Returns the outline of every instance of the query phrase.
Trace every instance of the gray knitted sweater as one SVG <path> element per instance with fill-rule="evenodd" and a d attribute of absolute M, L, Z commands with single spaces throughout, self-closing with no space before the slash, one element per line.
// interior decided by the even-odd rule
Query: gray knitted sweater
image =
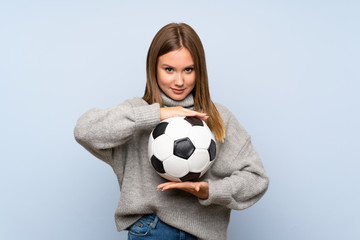
<path fill-rule="evenodd" d="M 143 214 L 156 213 L 160 219 L 168 224 L 194 235 L 200 239 L 213 240 L 227 239 L 227 230 L 231 209 L 244 209 L 249 207 L 259 200 L 267 190 L 269 181 L 259 157 L 252 145 L 250 136 L 227 108 L 220 104 L 215 104 L 224 122 L 226 130 L 226 137 L 223 143 L 217 142 L 217 154 L 214 164 L 200 180 L 209 182 L 209 197 L 205 200 L 200 199 L 186 192 L 177 189 L 162 191 L 156 191 L 157 185 L 166 181 L 156 173 L 148 159 L 147 152 L 148 139 L 151 131 L 160 121 L 160 105 L 156 103 L 150 105 L 141 98 L 134 98 L 116 106 L 106 109 L 93 108 L 81 116 L 78 120 L 74 130 L 75 139 L 93 155 L 109 164 L 115 173 L 120 187 L 121 194 L 115 213 L 116 226 L 118 231 L 125 230 L 140 218 Z M 182 106 L 188 108 L 193 108 L 193 98 L 191 94 L 182 101 L 175 101 L 162 94 L 164 106 Z"/>

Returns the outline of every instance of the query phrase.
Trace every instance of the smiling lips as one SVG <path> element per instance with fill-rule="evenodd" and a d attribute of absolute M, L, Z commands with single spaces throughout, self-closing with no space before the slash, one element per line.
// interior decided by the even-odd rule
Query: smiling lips
<path fill-rule="evenodd" d="M 179 89 L 171 88 L 172 91 L 176 94 L 181 94 L 186 90 L 184 89 Z"/>

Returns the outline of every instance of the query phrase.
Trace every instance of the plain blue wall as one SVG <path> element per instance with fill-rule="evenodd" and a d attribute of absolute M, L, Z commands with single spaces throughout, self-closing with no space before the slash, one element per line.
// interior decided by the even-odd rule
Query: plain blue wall
<path fill-rule="evenodd" d="M 262 159 L 271 181 L 267 194 L 255 206 L 243 211 L 233 211 L 229 230 L 229 239 L 234 240 L 360 239 L 359 221 L 360 176 L 359 106 L 360 6 L 359 1 L 187 1 L 84 1 L 14 1 L 0 2 L 0 126 L 1 132 L 0 203 L 0 239 L 8 240 L 71 239 L 97 240 L 102 239 L 126 239 L 126 233 L 116 232 L 113 216 L 120 193 L 115 175 L 110 167 L 87 152 L 73 139 L 73 128 L 79 116 L 92 107 L 108 108 L 134 96 L 142 96 L 145 82 L 145 61 L 147 50 L 154 35 L 161 27 L 170 22 L 186 22 L 194 28 L 202 39 L 206 52 L 212 99 L 229 107 L 252 136 L 253 142 Z"/>

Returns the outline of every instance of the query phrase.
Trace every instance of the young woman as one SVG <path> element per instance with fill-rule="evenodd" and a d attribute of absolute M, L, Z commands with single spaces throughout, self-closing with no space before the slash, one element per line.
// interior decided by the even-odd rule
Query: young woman
<path fill-rule="evenodd" d="M 267 190 L 269 181 L 259 157 L 252 145 L 250 136 L 226 107 L 217 103 L 213 103 L 210 97 L 204 50 L 199 37 L 191 27 L 183 23 L 171 23 L 161 28 L 154 38 L 148 51 L 146 68 L 147 80 L 144 97 L 127 100 L 116 106 L 106 109 L 93 108 L 79 118 L 74 131 L 75 139 L 91 153 L 111 166 L 116 174 L 121 192 L 120 199 L 115 214 L 115 220 L 118 231 L 129 230 L 128 239 L 197 239 L 216 240 L 227 239 L 227 230 L 231 209 L 246 209 L 259 200 Z M 168 182 L 157 174 L 149 162 L 147 154 L 149 134 L 160 121 L 175 116 L 194 116 L 204 120 L 216 136 L 217 154 L 213 165 L 199 182 Z"/>

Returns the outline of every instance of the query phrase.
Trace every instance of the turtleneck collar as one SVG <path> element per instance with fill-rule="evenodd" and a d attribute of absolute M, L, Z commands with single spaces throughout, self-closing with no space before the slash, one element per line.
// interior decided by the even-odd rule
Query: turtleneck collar
<path fill-rule="evenodd" d="M 191 93 L 182 100 L 178 101 L 174 100 L 169 97 L 162 91 L 160 91 L 164 106 L 168 107 L 172 107 L 179 106 L 186 108 L 193 108 L 194 104 L 194 99 L 192 93 Z"/>

